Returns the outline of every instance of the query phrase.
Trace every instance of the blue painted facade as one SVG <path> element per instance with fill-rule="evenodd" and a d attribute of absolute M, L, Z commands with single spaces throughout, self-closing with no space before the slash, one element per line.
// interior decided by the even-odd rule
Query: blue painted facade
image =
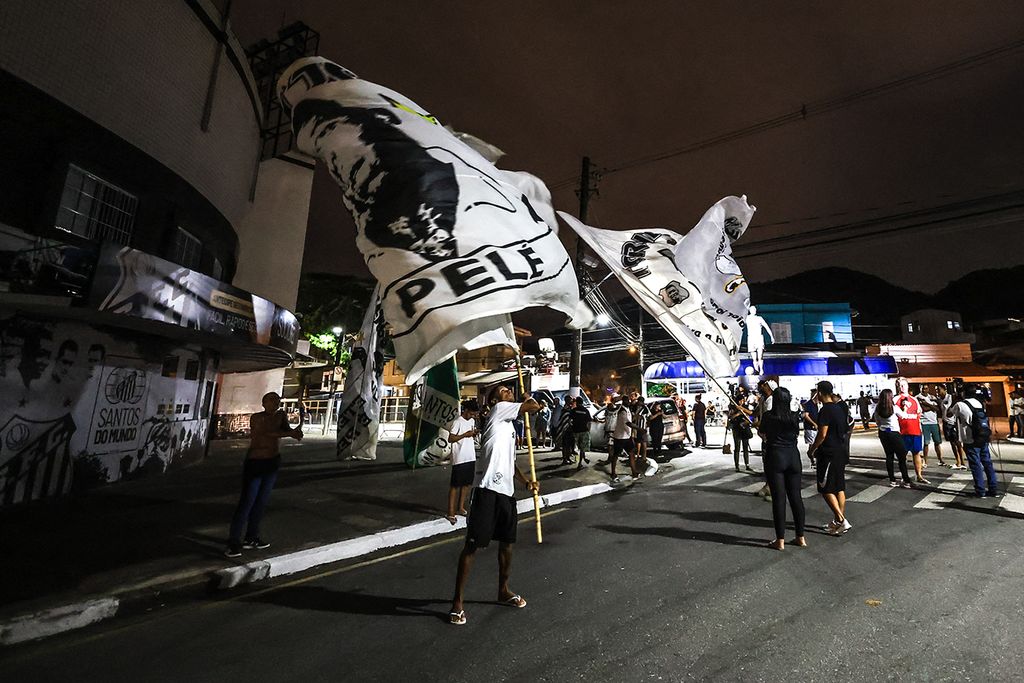
<path fill-rule="evenodd" d="M 777 343 L 806 344 L 819 344 L 831 342 L 852 343 L 853 339 L 851 308 L 848 303 L 826 303 L 822 304 L 756 304 L 757 313 L 772 327 Z M 828 330 L 834 335 L 834 339 L 825 337 Z M 745 333 L 742 348 L 746 348 Z"/>

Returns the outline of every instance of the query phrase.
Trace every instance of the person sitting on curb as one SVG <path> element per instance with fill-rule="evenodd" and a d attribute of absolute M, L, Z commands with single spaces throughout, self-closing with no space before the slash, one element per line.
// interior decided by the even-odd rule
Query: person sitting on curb
<path fill-rule="evenodd" d="M 251 441 L 243 467 L 243 479 L 241 495 L 233 516 L 230 528 L 228 546 L 224 554 L 229 558 L 240 557 L 242 549 L 264 549 L 271 545 L 260 538 L 260 526 L 264 511 L 277 477 L 280 463 L 279 440 L 287 436 L 301 441 L 304 435 L 300 427 L 290 428 L 285 412 L 280 410 L 281 398 L 276 392 L 269 392 L 262 397 L 263 411 L 250 416 Z M 243 528 L 245 532 L 244 541 L 242 536 Z"/>
<path fill-rule="evenodd" d="M 499 541 L 499 578 L 498 603 L 524 609 L 527 601 L 509 588 L 513 544 L 516 540 L 517 526 L 517 505 L 514 496 L 514 479 L 519 479 L 533 492 L 539 492 L 539 482 L 527 478 L 516 464 L 515 433 L 513 421 L 540 410 L 540 405 L 531 397 L 520 403 L 513 402 L 514 393 L 508 387 L 502 386 L 496 390 L 498 402 L 494 404 L 483 438 L 480 457 L 477 461 L 475 482 L 467 524 L 467 537 L 459 557 L 455 589 L 449 619 L 452 625 L 464 625 L 467 621 L 463 600 L 464 590 L 477 550 L 488 546 L 491 540 Z"/>

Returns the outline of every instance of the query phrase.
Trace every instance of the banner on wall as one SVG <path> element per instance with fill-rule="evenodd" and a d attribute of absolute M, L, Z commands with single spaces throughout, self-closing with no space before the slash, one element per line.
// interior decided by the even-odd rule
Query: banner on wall
<path fill-rule="evenodd" d="M 111 367 L 106 367 L 102 370 L 86 446 L 88 452 L 98 455 L 124 451 L 133 451 L 138 449 L 147 414 L 148 376 L 144 369 L 122 365 Z"/>
<path fill-rule="evenodd" d="M 343 192 L 343 200 L 357 225 L 356 244 L 380 286 L 385 317 L 390 325 L 398 362 L 412 384 L 428 369 L 462 349 L 480 348 L 472 344 L 483 334 L 501 327 L 507 314 L 531 306 L 547 307 L 579 320 L 578 282 L 568 254 L 559 239 L 549 192 L 540 180 L 530 175 L 499 170 L 489 160 L 443 127 L 434 116 L 398 92 L 363 80 L 338 65 L 321 58 L 305 58 L 291 65 L 277 86 L 283 107 L 291 112 L 296 145 L 301 151 L 323 161 Z"/>
<path fill-rule="evenodd" d="M 734 335 L 726 321 L 728 313 L 707 308 L 702 290 L 677 266 L 675 248 L 683 238 L 676 232 L 661 228 L 652 228 L 632 230 L 604 230 L 587 226 L 569 214 L 558 213 L 604 261 L 634 299 L 663 326 L 682 347 L 705 367 L 709 374 L 718 377 L 734 375 L 739 363 L 738 350 L 740 339 Z M 713 253 L 704 253 L 704 258 L 715 259 Z"/>
<path fill-rule="evenodd" d="M 385 332 L 385 321 L 380 303 L 378 286 L 371 297 L 369 306 L 363 321 L 358 344 L 353 347 L 349 367 L 341 400 L 337 424 L 337 455 L 339 459 L 375 460 L 376 456 L 381 398 L 382 377 L 384 361 L 382 348 Z"/>
<path fill-rule="evenodd" d="M 89 300 L 96 310 L 148 319 L 280 349 L 293 355 L 297 346 L 299 327 L 296 318 L 290 311 L 267 300 L 201 273 L 135 249 L 106 243 L 101 249 Z"/>

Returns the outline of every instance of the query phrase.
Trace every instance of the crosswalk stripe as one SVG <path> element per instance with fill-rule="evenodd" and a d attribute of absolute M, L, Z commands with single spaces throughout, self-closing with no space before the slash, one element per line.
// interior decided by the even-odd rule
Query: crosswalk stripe
<path fill-rule="evenodd" d="M 801 497 L 806 499 L 820 494 L 817 488 L 817 484 L 816 483 L 810 486 L 806 487 L 801 490 Z"/>
<path fill-rule="evenodd" d="M 678 469 L 666 474 L 662 481 L 668 481 L 687 475 L 695 475 L 699 473 L 711 472 L 710 465 L 702 465 L 694 468 Z"/>
<path fill-rule="evenodd" d="M 762 480 L 758 481 L 758 482 L 745 486 L 735 489 L 739 492 L 750 493 L 755 493 L 761 490 L 765 486 L 765 482 Z"/>
<path fill-rule="evenodd" d="M 709 487 L 716 487 L 722 484 L 739 479 L 749 479 L 749 474 L 742 472 L 735 472 L 717 478 L 700 482 L 696 486 Z"/>
<path fill-rule="evenodd" d="M 670 486 L 674 486 L 711 474 L 714 470 L 707 468 L 702 468 L 696 471 L 691 471 L 684 476 L 679 476 L 671 480 L 665 479 L 665 485 Z"/>
<path fill-rule="evenodd" d="M 1011 483 L 1016 484 L 1024 484 L 1024 476 L 1015 476 L 1011 478 Z"/>
<path fill-rule="evenodd" d="M 957 498 L 959 493 L 965 490 L 972 485 L 970 482 L 949 482 L 949 485 L 939 491 L 930 493 L 918 503 L 914 505 L 914 509 L 940 509 Z"/>
<path fill-rule="evenodd" d="M 1008 511 L 1020 514 L 1024 514 L 1024 496 L 1006 493 L 1000 501 L 999 507 Z M 1024 477 L 1015 477 L 1015 479 L 1020 479 L 1024 483 Z"/>
<path fill-rule="evenodd" d="M 851 497 L 847 498 L 847 502 L 868 503 L 874 502 L 894 489 L 887 484 L 878 484 L 870 486 Z"/>

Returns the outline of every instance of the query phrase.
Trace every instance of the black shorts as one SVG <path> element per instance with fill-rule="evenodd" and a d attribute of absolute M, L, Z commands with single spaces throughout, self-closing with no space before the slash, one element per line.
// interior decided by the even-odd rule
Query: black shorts
<path fill-rule="evenodd" d="M 817 484 L 819 492 L 825 494 L 836 494 L 845 490 L 845 462 L 840 458 L 826 458 L 819 455 L 816 460 L 816 466 Z"/>
<path fill-rule="evenodd" d="M 480 548 L 486 548 L 492 539 L 503 543 L 512 543 L 516 542 L 517 524 L 517 510 L 515 498 L 487 489 L 478 487 L 473 490 L 471 506 L 467 521 L 467 544 Z"/>
<path fill-rule="evenodd" d="M 457 487 L 469 486 L 473 484 L 475 473 L 475 461 L 471 461 L 453 465 L 451 473 L 450 486 Z"/>
<path fill-rule="evenodd" d="M 954 425 L 944 422 L 942 426 L 943 428 L 943 435 L 946 440 L 951 443 L 959 443 L 960 439 L 958 428 Z"/>
<path fill-rule="evenodd" d="M 632 438 L 627 439 L 613 439 L 615 454 L 616 455 L 622 452 L 631 453 L 634 447 L 634 442 Z"/>

